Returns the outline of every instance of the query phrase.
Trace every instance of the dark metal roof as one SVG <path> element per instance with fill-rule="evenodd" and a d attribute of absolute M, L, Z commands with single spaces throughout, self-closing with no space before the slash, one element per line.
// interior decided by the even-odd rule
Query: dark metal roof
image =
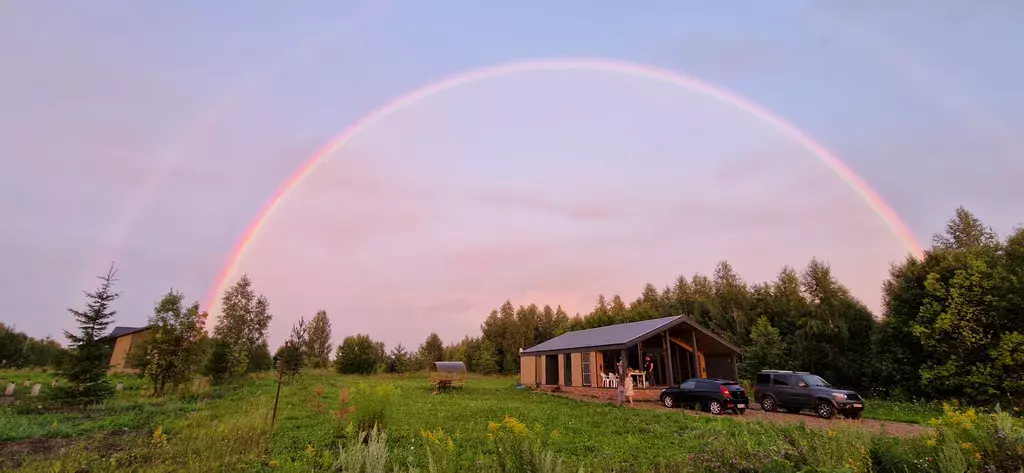
<path fill-rule="evenodd" d="M 433 372 L 452 373 L 462 373 L 467 371 L 465 364 L 462 362 L 450 362 L 440 361 L 431 363 L 429 371 Z"/>
<path fill-rule="evenodd" d="M 661 330 L 679 320 L 680 316 L 673 316 L 661 318 L 569 332 L 524 350 L 523 354 L 557 351 L 586 348 L 607 347 L 607 349 L 614 349 L 623 345 L 630 345 L 632 341 Z"/>
<path fill-rule="evenodd" d="M 701 326 L 686 316 L 671 316 L 661 318 L 569 332 L 522 351 L 521 354 L 541 354 L 586 349 L 615 350 L 627 348 L 657 333 L 680 324 L 686 324 L 738 354 L 741 350 Z"/>
<path fill-rule="evenodd" d="M 146 330 L 150 328 L 150 326 L 140 327 L 129 327 L 117 326 L 106 336 L 101 339 L 102 340 L 112 339 L 139 332 Z"/>

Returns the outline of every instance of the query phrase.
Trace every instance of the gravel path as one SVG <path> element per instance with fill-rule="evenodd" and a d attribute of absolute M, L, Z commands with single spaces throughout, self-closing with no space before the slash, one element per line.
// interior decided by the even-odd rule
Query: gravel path
<path fill-rule="evenodd" d="M 807 427 L 820 429 L 837 428 L 855 428 L 898 437 L 910 437 L 920 435 L 931 431 L 929 427 L 918 424 L 862 418 L 857 420 L 845 419 L 838 415 L 830 420 L 822 419 L 807 411 L 796 414 L 777 412 L 763 412 L 758 404 L 753 404 L 743 415 L 724 414 L 723 417 L 745 421 L 759 421 L 796 424 L 803 422 Z M 686 415 L 710 416 L 713 414 L 680 408 L 669 409 L 656 402 L 636 402 L 634 408 L 669 411 Z M 562 393 L 557 393 L 560 395 L 591 402 L 608 402 L 590 397 L 572 396 Z"/>

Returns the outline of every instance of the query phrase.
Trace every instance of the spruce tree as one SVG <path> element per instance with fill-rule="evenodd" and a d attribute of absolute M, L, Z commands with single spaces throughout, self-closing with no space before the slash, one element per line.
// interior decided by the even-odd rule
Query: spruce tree
<path fill-rule="evenodd" d="M 84 404 L 99 403 L 113 395 L 114 390 L 106 375 L 109 368 L 110 351 L 106 344 L 99 340 L 106 334 L 108 326 L 113 322 L 116 313 L 111 304 L 121 295 L 113 291 L 117 270 L 112 263 L 105 275 L 99 277 L 101 283 L 98 289 L 92 292 L 85 292 L 88 301 L 84 310 L 68 309 L 78 324 L 78 334 L 65 331 L 65 335 L 69 341 L 69 349 L 61 371 L 61 376 L 70 382 L 58 390 L 57 397 L 71 403 Z"/>

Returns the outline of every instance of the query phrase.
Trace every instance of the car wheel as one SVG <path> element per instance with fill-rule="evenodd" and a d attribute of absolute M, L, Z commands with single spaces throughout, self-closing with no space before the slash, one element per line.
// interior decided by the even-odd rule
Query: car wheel
<path fill-rule="evenodd" d="M 819 402 L 815 408 L 817 414 L 820 418 L 827 419 L 832 419 L 835 415 L 835 410 L 832 405 L 828 402 Z"/>
<path fill-rule="evenodd" d="M 762 398 L 760 402 L 763 411 L 768 412 L 775 412 L 777 409 L 777 404 L 774 398 L 770 396 L 765 396 L 767 397 Z"/>
<path fill-rule="evenodd" d="M 674 408 L 675 406 L 674 399 L 670 396 L 664 396 L 662 400 L 663 403 L 666 408 Z"/>
<path fill-rule="evenodd" d="M 861 418 L 861 412 L 856 412 L 854 413 L 843 414 L 848 419 L 856 420 Z"/>
<path fill-rule="evenodd" d="M 723 406 L 721 402 L 717 400 L 710 400 L 708 403 L 708 410 L 711 414 L 715 415 L 719 415 L 723 413 Z"/>

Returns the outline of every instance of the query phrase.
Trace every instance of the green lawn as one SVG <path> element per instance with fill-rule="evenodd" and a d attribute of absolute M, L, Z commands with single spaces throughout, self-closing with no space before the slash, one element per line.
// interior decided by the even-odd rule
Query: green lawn
<path fill-rule="evenodd" d="M 424 376 L 341 376 L 325 371 L 285 379 L 273 433 L 268 428 L 277 381 L 272 375 L 255 376 L 242 384 L 211 390 L 198 386 L 190 394 L 151 399 L 145 386 L 134 377 L 121 377 L 126 389 L 104 405 L 83 410 L 52 411 L 20 395 L 22 403 L 0 407 L 0 470 L 3 466 L 4 445 L 19 445 L 29 439 L 74 437 L 78 448 L 70 447 L 62 454 L 41 449 L 12 452 L 26 459 L 18 463 L 28 471 L 72 471 L 83 464 L 93 471 L 176 471 L 201 468 L 207 471 L 251 470 L 324 471 L 338 455 L 339 443 L 353 435 L 351 424 L 376 419 L 387 425 L 390 464 L 427 466 L 425 433 L 441 429 L 452 439 L 451 463 L 461 468 L 476 471 L 498 453 L 488 423 L 501 423 L 508 415 L 524 424 L 543 449 L 563 458 L 573 472 L 580 465 L 591 471 L 685 471 L 701 464 L 704 470 L 736 471 L 744 465 L 786 465 L 781 471 L 806 465 L 842 467 L 869 464 L 869 451 L 879 440 L 875 434 L 840 428 L 833 431 L 812 430 L 796 424 L 790 426 L 644 409 L 623 409 L 609 404 L 591 403 L 516 388 L 514 377 L 471 377 L 463 391 L 433 395 Z M 873 418 L 922 422 L 937 414 L 933 408 L 873 400 L 865 414 Z M 355 411 L 339 419 L 339 398 L 343 387 L 349 387 Z M 40 381 L 49 382 L 45 374 L 36 373 Z M 914 439 L 900 442 L 924 443 Z"/>

